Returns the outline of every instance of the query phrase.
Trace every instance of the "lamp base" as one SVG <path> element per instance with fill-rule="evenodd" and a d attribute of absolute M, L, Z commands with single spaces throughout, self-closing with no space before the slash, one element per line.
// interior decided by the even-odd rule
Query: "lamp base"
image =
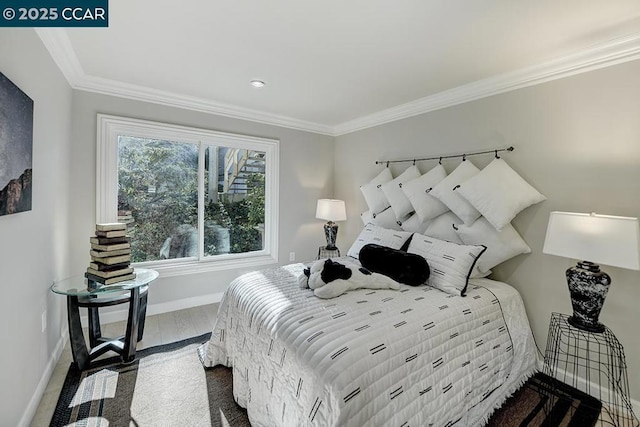
<path fill-rule="evenodd" d="M 603 324 L 599 322 L 595 322 L 595 324 L 587 324 L 583 323 L 580 319 L 574 316 L 570 316 L 567 320 L 568 323 L 576 328 L 590 332 L 599 333 L 604 332 L 605 328 Z"/>
<path fill-rule="evenodd" d="M 337 250 L 336 243 L 337 233 L 338 229 L 338 225 L 331 221 L 328 221 L 324 226 L 324 231 L 327 244 L 326 247 L 327 250 Z"/>
<path fill-rule="evenodd" d="M 580 261 L 575 267 L 569 268 L 566 272 L 567 281 L 570 293 L 573 310 L 573 315 L 568 320 L 569 323 L 577 328 L 591 332 L 604 332 L 604 325 L 598 322 L 598 318 L 606 297 L 611 281 L 610 277 L 605 273 L 600 270 L 598 265 L 587 261 Z"/>

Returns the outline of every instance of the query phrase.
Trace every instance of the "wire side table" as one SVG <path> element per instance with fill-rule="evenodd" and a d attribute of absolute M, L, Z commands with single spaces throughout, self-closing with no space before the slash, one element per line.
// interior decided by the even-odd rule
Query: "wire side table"
<path fill-rule="evenodd" d="M 570 385 L 600 400 L 602 404 L 601 425 L 613 425 L 619 427 L 639 427 L 640 423 L 634 415 L 630 399 L 626 364 L 623 347 L 609 328 L 605 326 L 604 332 L 599 333 L 586 331 L 570 325 L 567 320 L 569 316 L 558 313 L 552 313 L 544 361 L 544 373 L 557 380 Z"/>
<path fill-rule="evenodd" d="M 325 246 L 320 246 L 318 250 L 317 259 L 321 259 L 335 257 L 340 257 L 341 255 L 340 251 L 337 247 L 334 249 L 329 249 Z"/>

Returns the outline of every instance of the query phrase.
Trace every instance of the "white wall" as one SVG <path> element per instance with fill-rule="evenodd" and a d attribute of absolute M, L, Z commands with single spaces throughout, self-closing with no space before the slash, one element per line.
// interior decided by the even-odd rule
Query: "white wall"
<path fill-rule="evenodd" d="M 69 195 L 69 164 L 72 91 L 32 29 L 0 29 L 0 70 L 34 101 L 33 140 L 33 187 L 31 211 L 0 217 L 0 282 L 2 286 L 0 302 L 0 316 L 2 351 L 0 370 L 0 426 L 14 426 L 29 422 L 54 365 L 52 357 L 60 340 L 61 329 L 65 321 L 65 299 L 50 292 L 49 288 L 53 281 L 68 275 Z M 47 310 L 47 331 L 41 333 L 41 314 Z"/>
<path fill-rule="evenodd" d="M 460 105 L 337 137 L 335 152 L 335 197 L 346 200 L 350 217 L 341 229 L 343 242 L 352 241 L 363 227 L 357 213 L 367 209 L 358 187 L 378 173 L 381 167 L 374 164 L 375 160 L 450 154 L 514 145 L 517 150 L 504 156 L 507 162 L 537 189 L 547 196 L 548 200 L 521 213 L 512 223 L 532 249 L 532 254 L 519 256 L 495 269 L 494 278 L 513 284 L 522 294 L 538 345 L 544 353 L 550 312 L 572 313 L 564 273 L 575 261 L 543 254 L 542 249 L 549 211 L 560 210 L 640 217 L 640 60 Z M 640 400 L 640 342 L 637 329 L 640 325 L 640 272 L 602 266 L 612 277 L 613 282 L 601 316 L 601 321 L 611 328 L 625 348 L 632 397 Z M 484 167 L 492 156 L 469 158 L 479 167 Z M 450 172 L 460 161 L 442 162 Z M 436 163 L 418 164 L 423 173 Z M 395 176 L 408 164 L 391 168 Z"/>
<path fill-rule="evenodd" d="M 74 226 L 71 232 L 71 264 L 74 272 L 83 273 L 89 261 L 89 236 L 93 234 L 95 226 L 95 197 L 96 179 L 94 170 L 96 159 L 96 113 L 102 113 L 151 120 L 228 132 L 276 139 L 280 140 L 280 187 L 279 260 L 283 265 L 289 262 L 289 252 L 296 252 L 296 260 L 312 260 L 324 240 L 321 221 L 315 219 L 315 203 L 318 198 L 332 196 L 333 182 L 333 141 L 332 137 L 168 107 L 97 94 L 75 91 L 73 106 L 73 141 L 71 181 L 72 222 Z M 231 280 L 243 272 L 255 269 L 249 268 L 243 270 L 235 269 L 176 277 L 160 278 L 152 286 L 149 297 L 151 314 L 159 307 L 181 307 L 200 302 L 205 305 L 213 295 L 222 293 Z"/>

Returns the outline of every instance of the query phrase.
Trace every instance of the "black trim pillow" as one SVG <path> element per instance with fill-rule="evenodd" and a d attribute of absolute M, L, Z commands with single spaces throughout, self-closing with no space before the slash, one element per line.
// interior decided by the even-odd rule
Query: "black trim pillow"
<path fill-rule="evenodd" d="M 453 295 L 465 296 L 469 278 L 478 259 L 488 249 L 483 245 L 461 245 L 418 234 L 414 234 L 409 245 L 407 252 L 420 255 L 425 258 L 432 270 L 427 284 L 431 286 Z"/>
<path fill-rule="evenodd" d="M 421 255 L 411 254 L 406 252 L 375 244 L 367 244 L 359 251 L 359 260 L 362 266 L 368 270 L 385 275 L 401 283 L 413 286 L 418 286 L 426 283 L 429 277 L 430 271 L 427 261 Z"/>
<path fill-rule="evenodd" d="M 389 247 L 395 249 L 400 249 L 403 245 L 410 237 L 412 233 L 398 230 L 391 230 L 369 223 L 363 229 L 350 248 L 347 255 L 352 257 L 358 259 L 361 248 L 369 243 L 373 243 Z"/>

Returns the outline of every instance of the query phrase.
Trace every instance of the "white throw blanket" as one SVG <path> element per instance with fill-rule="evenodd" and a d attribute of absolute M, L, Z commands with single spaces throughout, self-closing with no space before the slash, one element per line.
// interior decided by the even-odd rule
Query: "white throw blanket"
<path fill-rule="evenodd" d="M 235 400 L 246 409 L 253 426 L 481 426 L 491 413 L 532 374 L 536 366 L 537 354 L 522 302 L 518 293 L 509 285 L 485 279 L 471 281 L 466 297 L 453 296 L 427 286 L 413 287 L 402 285 L 400 290 L 355 290 L 330 300 L 318 299 L 310 289 L 300 289 L 296 281 L 305 265 L 293 265 L 245 274 L 233 282 L 226 292 L 220 307 L 211 340 L 199 349 L 204 366 L 223 365 L 233 367 Z"/>

